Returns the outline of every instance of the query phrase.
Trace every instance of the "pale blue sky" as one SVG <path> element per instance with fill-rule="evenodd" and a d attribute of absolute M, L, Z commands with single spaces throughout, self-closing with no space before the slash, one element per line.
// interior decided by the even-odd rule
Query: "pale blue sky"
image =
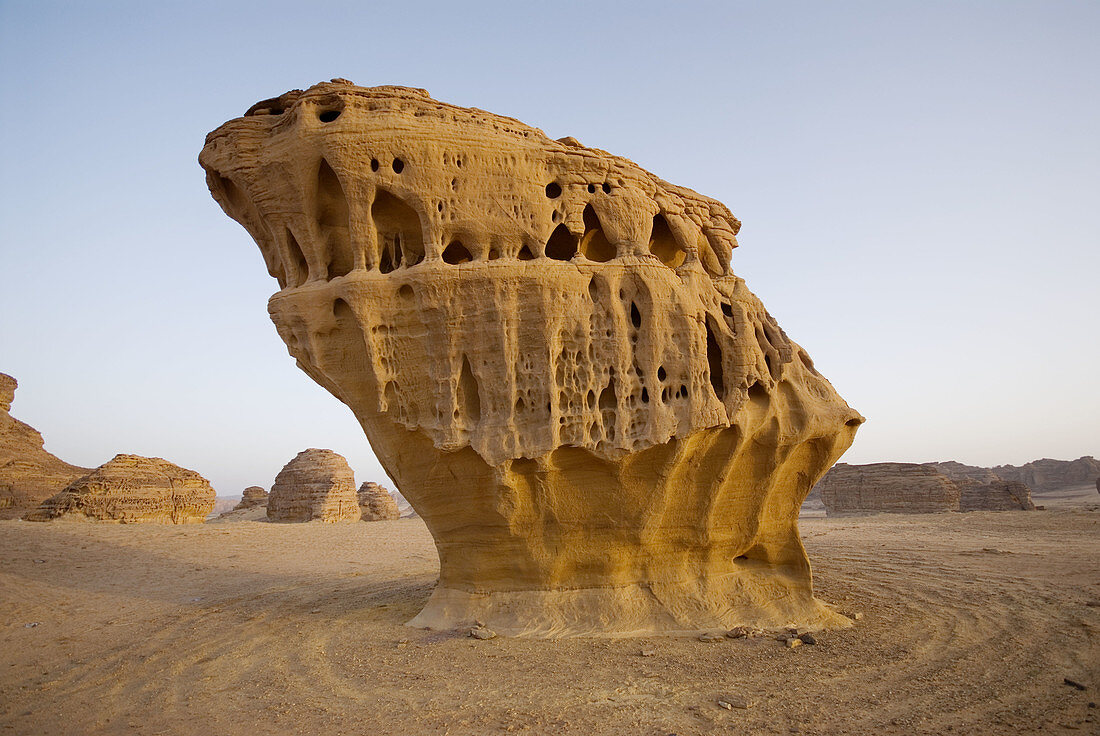
<path fill-rule="evenodd" d="M 250 238 L 209 198 L 196 158 L 207 132 L 261 99 L 331 78 L 425 87 L 439 100 L 487 109 L 628 157 L 664 178 L 724 201 L 744 224 L 732 265 L 850 403 L 868 417 L 847 462 L 957 460 L 981 465 L 1100 453 L 1100 339 L 1100 227 L 1100 2 L 994 2 L 451 3 L 0 2 L 0 284 L 0 369 L 21 381 L 13 413 L 44 432 L 48 449 L 70 461 L 94 467 L 120 451 L 161 456 L 205 474 L 224 496 L 252 484 L 269 486 L 280 467 L 305 446 L 329 447 L 349 458 L 359 480 L 385 480 L 351 412 L 297 369 L 266 315 L 266 300 L 276 287 Z"/>

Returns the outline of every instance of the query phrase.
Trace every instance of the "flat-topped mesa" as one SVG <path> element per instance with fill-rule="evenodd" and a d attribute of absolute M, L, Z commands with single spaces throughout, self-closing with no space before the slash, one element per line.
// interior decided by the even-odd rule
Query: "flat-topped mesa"
<path fill-rule="evenodd" d="M 214 199 L 252 234 L 280 288 L 268 303 L 271 318 L 301 368 L 354 411 L 385 469 L 431 530 L 440 555 L 440 583 L 415 625 L 449 628 L 479 618 L 499 633 L 538 636 L 668 630 L 747 624 L 827 625 L 841 621 L 813 599 L 809 566 L 796 526 L 799 505 L 813 484 L 850 444 L 863 418 L 846 404 L 728 266 L 739 223 L 721 203 L 660 179 L 627 160 L 567 139 L 555 141 L 516 120 L 434 101 L 423 91 L 397 87 L 360 88 L 338 79 L 267 101 L 210 134 L 200 157 Z"/>
<path fill-rule="evenodd" d="M 358 521 L 360 517 L 359 501 L 354 484 L 354 475 L 345 458 L 329 449 L 310 448 L 301 452 L 284 467 L 277 476 L 267 499 L 267 519 L 278 522 L 298 522 L 321 521 L 325 522 Z"/>
<path fill-rule="evenodd" d="M 199 474 L 162 459 L 123 454 L 118 454 L 111 460 L 70 484 L 24 517 L 27 521 L 48 521 L 62 518 L 130 523 L 142 522 L 170 524 L 203 523 L 207 515 L 214 509 L 216 493 L 207 480 Z"/>

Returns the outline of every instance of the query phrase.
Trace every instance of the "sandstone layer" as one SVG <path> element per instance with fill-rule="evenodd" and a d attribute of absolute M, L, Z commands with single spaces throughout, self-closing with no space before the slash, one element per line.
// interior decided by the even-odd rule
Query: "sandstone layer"
<path fill-rule="evenodd" d="M 266 490 L 258 486 L 252 486 L 243 490 L 241 501 L 234 507 L 234 511 L 258 507 L 267 507 L 269 495 Z"/>
<path fill-rule="evenodd" d="M 353 473 L 345 458 L 331 450 L 310 448 L 301 452 L 280 471 L 270 492 L 267 503 L 267 517 L 270 521 L 283 522 L 306 522 L 313 521 L 334 522 L 360 520 L 359 500 L 355 489 Z"/>
<path fill-rule="evenodd" d="M 24 517 L 28 521 L 46 521 L 65 518 L 121 522 L 125 523 L 142 522 L 173 524 L 202 523 L 214 507 L 216 494 L 206 479 L 196 472 L 182 468 L 162 459 L 120 454 L 111 460 L 70 484 Z"/>
<path fill-rule="evenodd" d="M 828 515 L 839 515 L 870 512 L 925 513 L 955 511 L 959 509 L 960 492 L 956 484 L 935 469 L 924 465 L 908 463 L 880 463 L 861 465 L 850 465 L 841 463 L 829 470 L 818 484 Z"/>
<path fill-rule="evenodd" d="M 337 80 L 261 102 L 208 135 L 200 158 L 213 198 L 253 236 L 278 287 L 267 309 L 299 367 L 353 410 L 386 471 L 434 534 L 440 559 L 439 585 L 413 625 L 449 628 L 479 619 L 501 634 L 547 636 L 783 624 L 822 626 L 844 622 L 813 598 L 810 567 L 797 530 L 798 507 L 815 482 L 849 446 L 863 418 L 847 405 L 729 266 L 740 222 L 718 201 L 660 179 L 629 161 L 567 138 L 556 141 L 517 120 L 435 101 L 423 90 L 395 87 L 362 88 Z"/>
<path fill-rule="evenodd" d="M 944 475 L 954 482 L 971 482 L 981 484 L 989 484 L 1003 480 L 989 468 L 978 466 L 971 466 L 955 461 L 938 462 L 924 463 L 926 467 L 931 467 Z"/>
<path fill-rule="evenodd" d="M 17 518 L 34 509 L 43 501 L 64 488 L 74 480 L 88 473 L 90 469 L 66 463 L 45 450 L 43 436 L 31 426 L 11 416 L 10 412 L 18 382 L 11 376 L 0 372 L 0 519 Z"/>
<path fill-rule="evenodd" d="M 396 502 L 387 489 L 376 483 L 367 481 L 361 485 L 358 492 L 358 496 L 361 513 L 361 521 L 376 521 L 395 520 L 400 518 L 401 514 Z"/>
<path fill-rule="evenodd" d="M 959 510 L 964 512 L 973 511 L 991 511 L 1036 510 L 1031 497 L 1031 489 L 1025 484 L 997 479 L 988 483 L 981 483 L 970 481 L 961 481 L 956 484 L 960 491 Z"/>

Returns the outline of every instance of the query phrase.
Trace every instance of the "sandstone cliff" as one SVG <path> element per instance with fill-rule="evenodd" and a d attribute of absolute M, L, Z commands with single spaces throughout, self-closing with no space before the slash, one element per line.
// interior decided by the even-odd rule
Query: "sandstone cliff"
<path fill-rule="evenodd" d="M 182 468 L 162 459 L 121 454 L 73 482 L 60 492 L 42 502 L 39 507 L 24 517 L 28 521 L 46 521 L 65 518 L 124 522 L 182 523 L 202 523 L 213 509 L 216 495 L 207 480 L 196 472 Z"/>
<path fill-rule="evenodd" d="M 840 515 L 867 512 L 923 513 L 959 510 L 960 491 L 955 484 L 935 469 L 924 465 L 908 463 L 879 463 L 863 465 L 850 465 L 841 463 L 833 467 L 818 484 L 828 515 Z"/>
<path fill-rule="evenodd" d="M 91 470 L 66 463 L 45 450 L 42 435 L 32 427 L 9 414 L 17 385 L 16 379 L 0 372 L 0 519 L 18 518 L 39 505 L 42 501 L 58 492 L 74 480 Z"/>
<path fill-rule="evenodd" d="M 269 495 L 266 490 L 258 486 L 252 486 L 243 490 L 241 501 L 234 507 L 233 511 L 259 507 L 267 507 Z"/>
<path fill-rule="evenodd" d="M 400 518 L 401 514 L 396 502 L 387 489 L 374 482 L 365 482 L 359 487 L 358 495 L 361 512 L 361 520 L 366 521 L 376 521 L 395 520 Z"/>
<path fill-rule="evenodd" d="M 1061 490 L 1075 486 L 1091 484 L 1100 480 L 1100 462 L 1091 456 L 1084 456 L 1073 461 L 1064 461 L 1045 458 L 1030 462 L 1022 466 L 1003 465 L 992 468 L 993 472 L 1002 479 L 1022 483 L 1030 487 L 1033 491 L 1042 492 Z"/>
<path fill-rule="evenodd" d="M 989 468 L 967 465 L 954 461 L 946 461 L 944 462 L 936 462 L 924 463 L 925 466 L 933 468 L 955 482 L 972 482 L 980 484 L 988 484 L 1003 480 Z"/>
<path fill-rule="evenodd" d="M 447 628 L 480 618 L 499 633 L 541 636 L 780 623 L 820 626 L 844 622 L 813 598 L 809 566 L 796 526 L 799 505 L 815 481 L 849 446 L 863 418 L 847 405 L 729 266 L 740 223 L 721 202 L 663 180 L 622 158 L 566 138 L 556 141 L 514 119 L 435 101 L 425 91 L 400 87 L 363 88 L 337 80 L 266 100 L 209 134 L 200 158 L 212 196 L 253 236 L 278 287 L 267 309 L 300 368 L 353 410 L 384 467 L 430 528 L 440 555 L 440 583 L 415 625 Z"/>
<path fill-rule="evenodd" d="M 957 484 L 960 491 L 959 511 L 990 511 L 1035 510 L 1030 488 L 1022 483 L 997 479 L 988 483 L 979 483 L 971 481 L 961 481 Z"/>
<path fill-rule="evenodd" d="M 359 500 L 355 489 L 353 473 L 345 458 L 331 450 L 310 448 L 300 453 L 280 471 L 268 497 L 267 508 L 267 517 L 270 521 L 285 522 L 301 522 L 316 521 L 333 522 L 359 520 L 360 514 Z"/>

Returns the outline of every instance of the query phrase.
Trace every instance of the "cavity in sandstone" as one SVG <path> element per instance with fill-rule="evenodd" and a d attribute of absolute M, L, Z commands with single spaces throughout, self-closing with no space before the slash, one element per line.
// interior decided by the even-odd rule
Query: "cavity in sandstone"
<path fill-rule="evenodd" d="M 331 450 L 311 448 L 301 452 L 280 471 L 268 497 L 267 508 L 267 517 L 270 521 L 285 522 L 304 522 L 315 521 L 334 522 L 360 520 L 359 500 L 355 489 L 353 473 L 345 458 Z"/>
<path fill-rule="evenodd" d="M 740 224 L 722 203 L 660 179 L 629 161 L 567 138 L 556 141 L 517 120 L 435 101 L 423 90 L 395 87 L 362 88 L 338 79 L 263 102 L 209 134 L 200 158 L 214 199 L 253 236 L 278 287 L 268 312 L 300 368 L 354 411 L 381 462 L 435 537 L 440 559 L 439 585 L 412 625 L 449 628 L 479 620 L 503 634 L 542 636 L 777 625 L 822 626 L 842 621 L 813 598 L 809 564 L 796 527 L 799 504 L 819 477 L 848 448 L 863 418 L 845 403 L 800 347 L 792 342 L 728 264 Z"/>
<path fill-rule="evenodd" d="M 124 522 L 145 522 L 173 524 L 202 523 L 214 507 L 216 494 L 206 479 L 196 472 L 182 468 L 162 459 L 121 454 L 70 484 L 23 518 L 30 521 L 46 521 L 63 518 Z"/>
<path fill-rule="evenodd" d="M 400 518 L 400 511 L 396 502 L 387 489 L 376 483 L 367 481 L 361 485 L 358 492 L 358 496 L 361 513 L 361 520 L 366 521 L 376 521 L 395 520 Z"/>
<path fill-rule="evenodd" d="M 64 488 L 74 480 L 88 473 L 90 469 L 68 464 L 45 450 L 42 435 L 32 427 L 9 414 L 18 383 L 14 377 L 0 372 L 0 519 L 17 518 L 34 509 L 43 501 Z"/>

